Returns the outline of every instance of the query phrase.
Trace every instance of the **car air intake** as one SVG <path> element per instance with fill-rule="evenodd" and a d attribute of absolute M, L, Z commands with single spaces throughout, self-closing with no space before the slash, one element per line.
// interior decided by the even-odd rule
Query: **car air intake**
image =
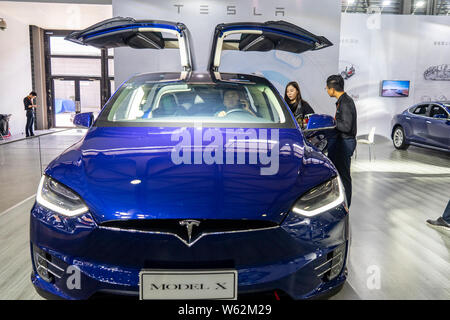
<path fill-rule="evenodd" d="M 346 243 L 344 243 L 336 248 L 336 249 L 330 252 L 324 257 L 316 262 L 316 267 L 314 268 L 317 275 L 320 278 L 324 281 L 328 281 L 332 280 L 337 277 L 340 273 L 342 269 L 345 259 L 346 247 Z"/>
<path fill-rule="evenodd" d="M 64 273 L 64 269 L 55 264 L 54 258 L 48 253 L 41 249 L 35 245 L 33 245 L 33 257 L 36 270 L 38 274 L 41 278 L 47 282 L 52 283 L 57 277 L 57 279 L 61 278 Z"/>

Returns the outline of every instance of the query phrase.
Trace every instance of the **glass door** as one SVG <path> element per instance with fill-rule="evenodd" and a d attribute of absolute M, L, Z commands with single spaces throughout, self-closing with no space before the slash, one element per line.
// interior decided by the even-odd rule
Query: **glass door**
<path fill-rule="evenodd" d="M 96 119 L 101 109 L 101 99 L 100 80 L 90 79 L 73 79 L 69 80 L 65 79 L 55 78 L 53 81 L 54 102 L 53 100 L 55 119 L 55 127 L 74 127 L 73 123 L 73 119 L 76 113 L 85 112 L 93 112 Z"/>
<path fill-rule="evenodd" d="M 101 99 L 100 80 L 81 80 L 77 82 L 79 83 L 80 101 L 81 112 L 93 112 L 95 120 L 101 109 Z"/>
<path fill-rule="evenodd" d="M 46 63 L 46 84 L 48 89 L 47 98 L 47 116 L 49 127 L 74 127 L 72 121 L 76 113 L 83 112 L 93 112 L 95 117 L 100 113 L 101 107 L 111 97 L 111 85 L 114 90 L 114 53 L 112 49 L 107 50 L 76 44 L 64 39 L 71 31 L 65 30 L 46 30 L 44 36 Z"/>
<path fill-rule="evenodd" d="M 72 120 L 75 114 L 76 110 L 76 95 L 75 91 L 76 87 L 74 80 L 53 79 L 53 83 L 54 101 L 53 101 L 55 120 L 55 127 L 74 127 Z"/>

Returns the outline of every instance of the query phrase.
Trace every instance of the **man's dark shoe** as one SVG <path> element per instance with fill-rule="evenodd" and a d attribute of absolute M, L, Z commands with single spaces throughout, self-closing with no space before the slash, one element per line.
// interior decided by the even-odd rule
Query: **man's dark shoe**
<path fill-rule="evenodd" d="M 440 217 L 436 220 L 430 220 L 432 219 L 427 220 L 427 224 L 431 227 L 436 228 L 442 230 L 450 231 L 450 224 L 449 224 L 441 217 Z"/>

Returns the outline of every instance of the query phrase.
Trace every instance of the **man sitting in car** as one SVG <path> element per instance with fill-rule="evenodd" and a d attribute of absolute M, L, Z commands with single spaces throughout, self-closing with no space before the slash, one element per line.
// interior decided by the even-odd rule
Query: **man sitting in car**
<path fill-rule="evenodd" d="M 238 91 L 230 89 L 225 91 L 223 101 L 223 107 L 218 111 L 214 114 L 219 117 L 223 117 L 235 110 L 238 111 L 244 110 L 251 114 L 251 115 L 256 116 L 256 115 L 250 108 L 248 101 L 245 99 L 241 99 Z"/>

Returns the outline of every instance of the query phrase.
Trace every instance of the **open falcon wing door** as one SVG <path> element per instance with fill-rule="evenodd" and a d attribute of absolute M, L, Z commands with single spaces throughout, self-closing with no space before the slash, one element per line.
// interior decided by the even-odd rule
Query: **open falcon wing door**
<path fill-rule="evenodd" d="M 181 64 L 184 71 L 191 71 L 193 67 L 191 50 L 189 32 L 184 24 L 157 20 L 136 20 L 132 18 L 115 17 L 111 19 L 105 20 L 80 31 L 73 32 L 64 39 L 80 44 L 93 46 L 99 48 L 131 47 L 137 49 L 156 49 L 177 48 L 180 50 Z M 169 34 L 169 38 L 163 36 Z"/>
<path fill-rule="evenodd" d="M 257 51 L 263 51 L 278 50 L 296 53 L 301 53 L 310 50 L 317 50 L 334 45 L 329 40 L 322 36 L 317 36 L 293 24 L 283 21 L 269 21 L 264 23 L 254 23 L 248 22 L 224 24 L 217 25 L 215 29 L 209 64 L 209 71 L 218 72 L 222 50 Z M 235 36 L 240 34 L 240 38 Z M 226 37 L 233 38 L 227 40 Z"/>

